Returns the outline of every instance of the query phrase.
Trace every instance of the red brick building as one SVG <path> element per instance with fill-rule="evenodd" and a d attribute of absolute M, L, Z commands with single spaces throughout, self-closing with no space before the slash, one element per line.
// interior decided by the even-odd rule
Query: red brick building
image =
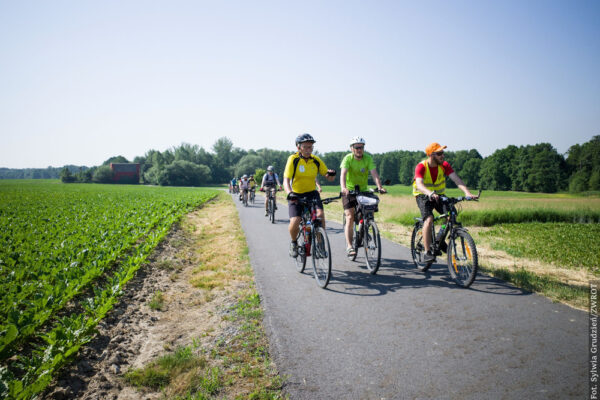
<path fill-rule="evenodd" d="M 136 184 L 139 183 L 140 177 L 140 163 L 110 163 L 110 167 L 113 173 L 113 181 L 116 183 L 132 183 Z"/>

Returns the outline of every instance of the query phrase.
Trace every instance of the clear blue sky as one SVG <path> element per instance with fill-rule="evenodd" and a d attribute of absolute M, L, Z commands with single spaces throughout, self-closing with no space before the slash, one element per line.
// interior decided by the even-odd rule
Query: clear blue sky
<path fill-rule="evenodd" d="M 567 0 L 469 1 L 90 1 L 0 1 L 0 167 L 16 168 L 99 164 L 111 156 L 122 155 L 130 159 L 151 149 L 163 151 L 184 142 L 210 149 L 219 137 L 228 136 L 238 148 L 293 150 L 294 136 L 309 131 L 317 140 L 316 149 L 322 152 L 345 150 L 350 136 L 364 136 L 370 152 L 423 149 L 432 140 L 448 145 L 448 151 L 475 148 L 485 156 L 510 144 L 521 145 L 549 142 L 560 152 L 600 134 L 600 1 Z"/>

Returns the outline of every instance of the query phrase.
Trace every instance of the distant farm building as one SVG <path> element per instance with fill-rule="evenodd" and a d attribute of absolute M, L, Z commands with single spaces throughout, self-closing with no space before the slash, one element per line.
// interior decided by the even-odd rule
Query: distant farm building
<path fill-rule="evenodd" d="M 116 183 L 132 183 L 136 184 L 139 183 L 140 177 L 140 163 L 110 163 L 110 167 L 113 174 L 113 181 Z"/>

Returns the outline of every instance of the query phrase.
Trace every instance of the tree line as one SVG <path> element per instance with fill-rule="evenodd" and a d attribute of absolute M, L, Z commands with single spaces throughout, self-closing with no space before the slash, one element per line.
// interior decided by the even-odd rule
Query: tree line
<path fill-rule="evenodd" d="M 576 192 L 600 191 L 600 134 L 586 143 L 571 146 L 565 155 L 561 154 L 549 143 L 521 146 L 510 145 L 484 158 L 477 150 L 445 151 L 446 159 L 469 187 L 493 190 L 507 190 L 550 193 L 562 191 Z M 224 137 L 217 140 L 209 152 L 200 146 L 185 143 L 162 152 L 157 150 L 149 150 L 142 156 L 135 157 L 132 162 L 140 164 L 140 183 L 168 186 L 196 186 L 225 183 L 244 174 L 255 174 L 259 180 L 269 164 L 281 175 L 291 151 L 284 151 L 267 149 L 247 150 L 235 147 L 230 139 Z M 61 169 L 23 170 L 0 169 L 0 179 L 13 178 L 60 178 L 65 182 L 87 182 L 108 183 L 113 181 L 109 163 L 126 163 L 130 161 L 120 155 L 107 160 L 100 166 L 89 168 L 85 167 L 67 166 Z M 411 185 L 413 180 L 415 165 L 426 158 L 424 151 L 399 151 L 372 154 L 380 176 L 392 184 Z M 316 153 L 331 168 L 338 169 L 342 159 L 349 151 Z M 448 180 L 447 185 L 453 187 L 453 182 Z M 322 184 L 336 185 L 325 181 Z"/>

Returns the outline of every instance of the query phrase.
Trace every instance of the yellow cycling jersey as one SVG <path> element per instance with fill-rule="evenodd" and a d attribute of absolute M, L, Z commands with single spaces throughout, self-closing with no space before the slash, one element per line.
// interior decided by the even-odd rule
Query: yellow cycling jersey
<path fill-rule="evenodd" d="M 299 153 L 295 153 L 288 158 L 284 172 L 284 178 L 292 179 L 291 186 L 294 193 L 306 193 L 316 190 L 316 178 L 319 173 L 324 176 L 327 172 L 327 168 L 324 162 L 316 155 L 312 155 L 311 158 L 307 159 L 302 158 Z"/>

